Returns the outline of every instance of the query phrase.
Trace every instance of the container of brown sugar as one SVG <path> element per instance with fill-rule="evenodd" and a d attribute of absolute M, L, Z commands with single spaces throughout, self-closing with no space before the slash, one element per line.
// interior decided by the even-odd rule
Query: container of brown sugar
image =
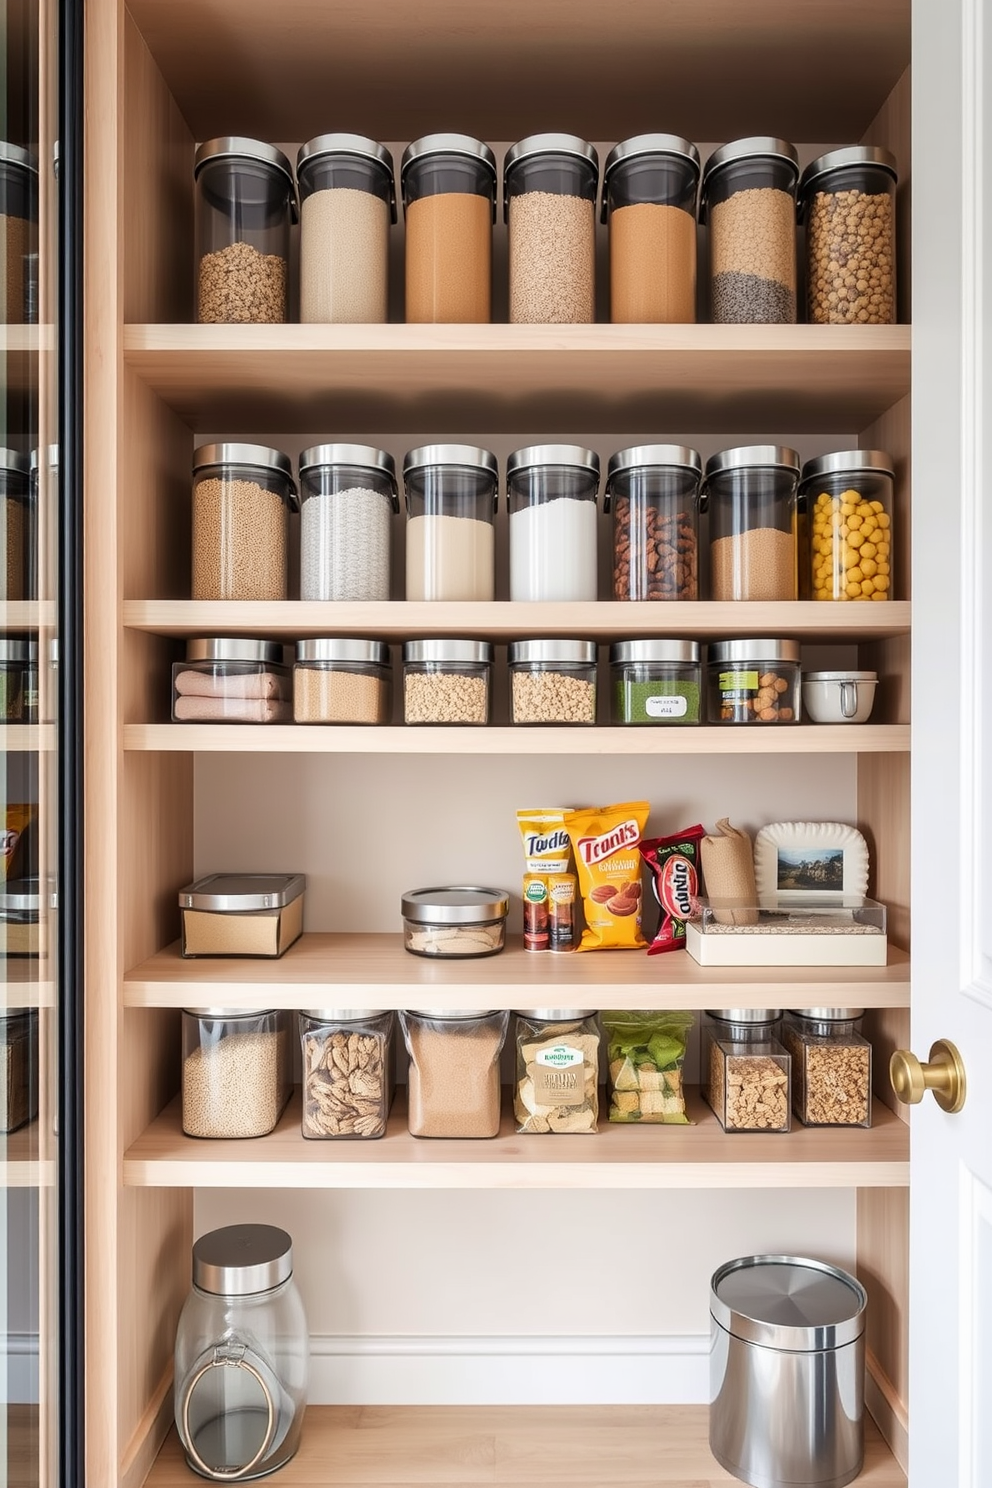
<path fill-rule="evenodd" d="M 306 877 L 301 874 L 234 874 L 216 873 L 197 880 L 179 891 L 182 926 L 181 952 L 184 957 L 217 956 L 279 958 L 302 934 Z"/>
<path fill-rule="evenodd" d="M 195 723 L 283 723 L 291 721 L 293 647 L 266 641 L 238 637 L 234 638 L 198 638 L 187 641 L 185 661 L 174 664 L 172 717 L 174 722 Z"/>
<path fill-rule="evenodd" d="M 492 1138 L 498 1134 L 500 1122 L 499 1057 L 506 1037 L 509 1015 L 506 1010 L 468 1011 L 405 1010 L 398 1013 L 409 1058 L 409 1082 L 408 1127 L 412 1135 L 433 1138 Z"/>
<path fill-rule="evenodd" d="M 492 246 L 497 176 L 495 157 L 487 145 L 471 136 L 454 133 L 439 133 L 422 137 L 405 148 L 401 164 L 401 183 L 405 216 L 405 258 L 406 322 L 411 323 L 487 323 L 491 320 Z"/>
<path fill-rule="evenodd" d="M 284 600 L 288 597 L 287 582 L 289 513 L 297 509 L 297 490 L 289 457 L 279 450 L 248 443 L 221 443 L 197 447 L 193 461 L 192 527 L 192 599 L 197 600 Z"/>
<path fill-rule="evenodd" d="M 508 151 L 504 166 L 504 214 L 508 223 L 510 323 L 592 323 L 595 318 L 595 217 L 598 181 L 598 155 L 592 144 L 571 134 L 547 133 L 525 137 Z"/>
<path fill-rule="evenodd" d="M 611 320 L 615 323 L 692 323 L 696 320 L 697 202 L 701 158 L 695 145 L 677 135 L 645 134 L 621 142 L 610 153 L 604 165 L 602 220 L 609 223 Z"/>
<path fill-rule="evenodd" d="M 390 657 L 388 645 L 380 641 L 351 638 L 315 638 L 298 642 L 293 687 L 294 720 L 298 723 L 377 725 L 388 723 L 390 715 Z"/>
<path fill-rule="evenodd" d="M 709 513 L 710 598 L 717 601 L 777 601 L 798 599 L 797 494 L 800 466 L 798 452 L 786 447 L 761 445 L 732 448 L 715 454 L 707 462 L 702 486 L 701 511 Z"/>
<path fill-rule="evenodd" d="M 286 156 L 271 144 L 244 137 L 231 136 L 212 139 L 198 146 L 194 164 L 197 259 L 197 320 L 201 323 L 281 323 L 287 320 L 289 237 L 291 222 L 298 220 L 292 166 Z"/>

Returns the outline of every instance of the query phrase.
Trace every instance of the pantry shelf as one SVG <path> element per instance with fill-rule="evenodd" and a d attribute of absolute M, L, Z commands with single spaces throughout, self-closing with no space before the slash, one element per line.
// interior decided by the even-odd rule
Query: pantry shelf
<path fill-rule="evenodd" d="M 28 601 L 0 601 L 0 634 L 35 632 L 42 628 L 51 629 L 55 626 L 55 601 Z"/>
<path fill-rule="evenodd" d="M 0 1139 L 0 1189 L 53 1187 L 55 1179 L 55 1164 L 52 1158 L 42 1159 L 39 1154 L 39 1127 L 36 1121 Z"/>
<path fill-rule="evenodd" d="M 0 753 L 42 753 L 53 752 L 56 746 L 55 725 L 4 724 L 0 726 Z"/>
<path fill-rule="evenodd" d="M 0 985 L 0 1010 L 35 1008 L 53 1008 L 56 1004 L 55 983 L 41 978 L 38 959 L 9 957 L 4 960 Z"/>

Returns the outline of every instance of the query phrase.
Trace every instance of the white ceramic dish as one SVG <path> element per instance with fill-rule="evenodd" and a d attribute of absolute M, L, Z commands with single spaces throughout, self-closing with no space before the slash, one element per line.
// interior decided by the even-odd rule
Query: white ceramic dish
<path fill-rule="evenodd" d="M 755 881 L 760 904 L 774 906 L 778 901 L 795 903 L 807 898 L 849 895 L 863 896 L 867 893 L 869 860 L 867 842 L 857 829 L 842 823 L 782 822 L 768 825 L 758 832 L 754 845 Z"/>
<path fill-rule="evenodd" d="M 802 697 L 804 713 L 815 723 L 865 723 L 872 711 L 877 683 L 877 673 L 870 671 L 825 671 L 805 673 L 802 678 Z"/>

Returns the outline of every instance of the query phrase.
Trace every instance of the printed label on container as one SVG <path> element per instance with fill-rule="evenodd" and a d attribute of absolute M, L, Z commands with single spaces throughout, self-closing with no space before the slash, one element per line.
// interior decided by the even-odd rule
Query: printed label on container
<path fill-rule="evenodd" d="M 645 710 L 649 717 L 658 718 L 684 717 L 688 710 L 688 699 L 683 696 L 671 696 L 658 695 L 646 697 L 645 702 Z"/>
<path fill-rule="evenodd" d="M 719 674 L 719 689 L 721 693 L 732 695 L 749 691 L 757 691 L 759 687 L 759 671 L 737 671 L 723 672 Z"/>
<path fill-rule="evenodd" d="M 535 1056 L 534 1093 L 537 1104 L 543 1106 L 577 1106 L 585 1103 L 585 1085 L 584 1057 L 581 1051 L 567 1045 L 561 1044 L 540 1050 Z"/>

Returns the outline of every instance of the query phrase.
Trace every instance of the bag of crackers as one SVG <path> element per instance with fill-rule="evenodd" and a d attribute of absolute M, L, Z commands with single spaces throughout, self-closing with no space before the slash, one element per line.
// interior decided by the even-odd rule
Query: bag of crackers
<path fill-rule="evenodd" d="M 640 844 L 649 814 L 649 802 L 637 801 L 565 812 L 564 823 L 573 849 L 584 911 L 585 924 L 578 950 L 643 948 L 646 943 L 642 934 L 641 869 Z"/>

